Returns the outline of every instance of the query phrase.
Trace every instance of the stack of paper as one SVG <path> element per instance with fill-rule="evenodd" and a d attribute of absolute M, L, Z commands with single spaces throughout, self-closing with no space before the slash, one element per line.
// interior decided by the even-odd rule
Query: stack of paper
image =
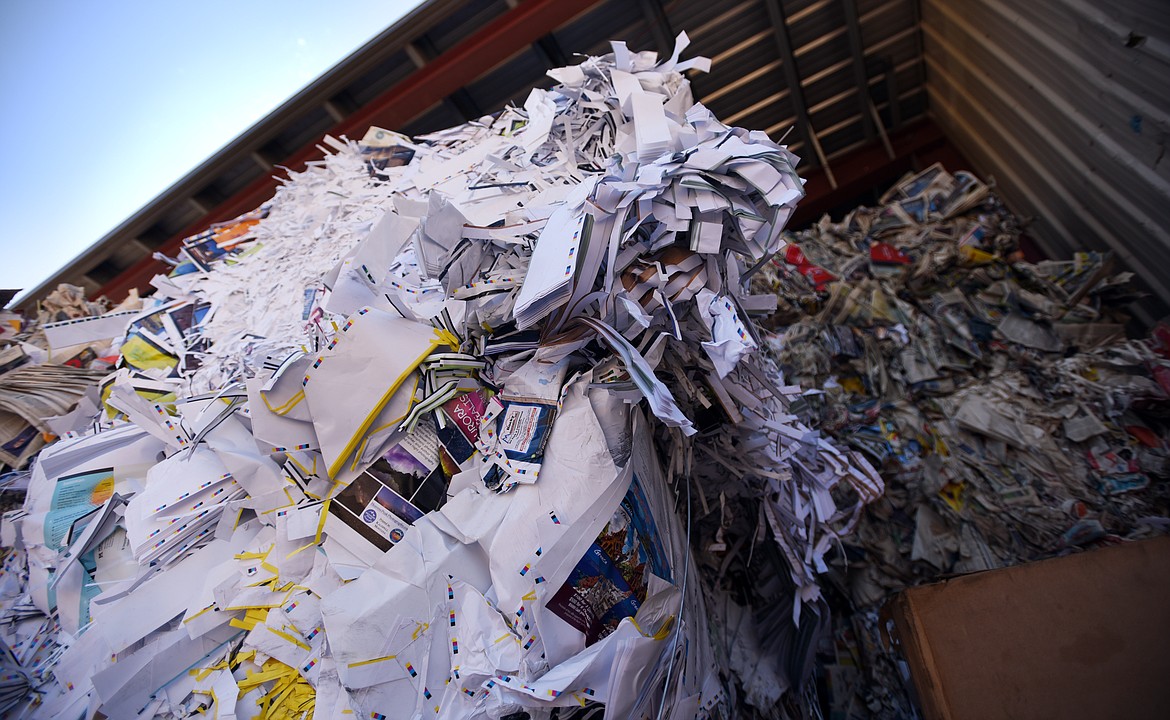
<path fill-rule="evenodd" d="M 100 370 L 90 370 L 64 365 L 44 365 L 25 364 L 0 374 L 0 461 L 13 468 L 22 468 L 43 445 L 46 435 L 52 435 L 50 419 L 67 414 L 91 390 L 105 373 Z"/>
<path fill-rule="evenodd" d="M 638 160 L 644 162 L 655 160 L 671 149 L 674 141 L 662 104 L 663 98 L 656 94 L 636 92 L 630 98 L 636 140 Z"/>
<path fill-rule="evenodd" d="M 515 300 L 514 315 L 517 327 L 522 330 L 530 328 L 568 300 L 573 287 L 574 276 L 582 256 L 589 246 L 592 227 L 592 216 L 582 211 L 564 207 L 554 212 L 542 230 L 535 245 L 523 285 Z"/>

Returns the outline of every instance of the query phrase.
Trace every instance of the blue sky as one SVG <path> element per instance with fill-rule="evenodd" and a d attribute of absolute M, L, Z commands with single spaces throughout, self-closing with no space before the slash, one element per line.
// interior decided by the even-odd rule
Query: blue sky
<path fill-rule="evenodd" d="M 325 3 L 302 0 L 203 0 L 195 3 L 131 0 L 96 2 L 52 0 L 0 0 L 0 132 L 4 165 L 0 177 L 0 206 L 5 220 L 0 235 L 0 287 L 33 288 L 263 116 L 418 4 L 410 0 L 347 0 Z"/>

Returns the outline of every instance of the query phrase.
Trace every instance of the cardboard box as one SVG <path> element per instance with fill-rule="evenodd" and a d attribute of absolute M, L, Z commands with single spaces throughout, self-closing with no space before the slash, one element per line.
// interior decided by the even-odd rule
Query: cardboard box
<path fill-rule="evenodd" d="M 985 573 L 978 573 L 904 591 L 891 602 L 890 612 L 926 718 L 962 719 L 971 718 L 1170 718 L 1170 537 L 1162 537 Z"/>

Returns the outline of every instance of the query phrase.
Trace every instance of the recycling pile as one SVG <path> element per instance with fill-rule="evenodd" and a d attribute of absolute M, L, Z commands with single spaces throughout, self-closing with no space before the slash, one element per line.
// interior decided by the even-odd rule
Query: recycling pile
<path fill-rule="evenodd" d="M 37 317 L 30 320 L 15 312 L 0 309 L 0 464 L 11 470 L 22 470 L 47 441 L 54 439 L 63 419 L 81 403 L 89 416 L 96 409 L 94 387 L 113 364 L 98 356 L 108 350 L 109 343 L 78 347 L 58 347 L 51 353 L 46 335 L 105 314 L 111 310 L 105 302 L 89 302 L 80 287 L 63 284 L 41 302 Z M 13 488 L 12 478 L 0 480 L 0 508 L 9 509 L 10 497 L 5 491 Z M 140 304 L 135 293 L 116 310 L 122 311 Z M 85 406 L 87 395 L 92 402 Z"/>
<path fill-rule="evenodd" d="M 1111 274 L 1108 255 L 1079 252 L 1072 261 L 1025 262 L 1019 250 L 1020 225 L 983 183 L 966 172 L 950 175 L 937 165 L 897 183 L 876 208 L 857 208 L 837 224 L 826 218 L 809 230 L 789 235 L 787 247 L 756 279 L 756 290 L 773 289 L 780 297 L 770 342 L 786 380 L 808 391 L 789 410 L 871 461 L 887 482 L 884 496 L 868 506 L 823 580 L 834 588 L 834 640 L 820 647 L 827 695 L 822 698 L 835 717 L 905 717 L 913 707 L 899 688 L 904 680 L 879 638 L 877 610 L 881 602 L 903 588 L 949 575 L 1009 566 L 1091 546 L 1150 536 L 1169 531 L 1170 350 L 1164 325 L 1149 340 L 1126 340 L 1124 306 L 1138 297 L 1128 286 L 1129 273 Z"/>
<path fill-rule="evenodd" d="M 558 86 L 533 92 L 523 107 L 414 140 L 373 128 L 361 143 L 327 138 L 333 153 L 288 180 L 262 209 L 188 239 L 172 271 L 117 334 L 118 368 L 102 380 L 97 417 L 79 417 L 30 466 L 26 506 L 4 516 L 0 710 L 12 718 L 338 718 L 736 718 L 799 715 L 808 702 L 816 642 L 830 622 L 817 576 L 829 571 L 829 555 L 883 493 L 882 480 L 861 451 L 828 441 L 796 412 L 808 402 L 801 387 L 783 382 L 755 321 L 777 305 L 772 291 L 749 293 L 750 279 L 784 248 L 783 227 L 803 192 L 792 155 L 761 132 L 726 127 L 693 100 L 683 72 L 706 61 L 679 61 L 683 34 L 671 59 L 625 49 L 551 72 Z M 118 318 L 103 316 L 70 337 L 92 337 Z"/>

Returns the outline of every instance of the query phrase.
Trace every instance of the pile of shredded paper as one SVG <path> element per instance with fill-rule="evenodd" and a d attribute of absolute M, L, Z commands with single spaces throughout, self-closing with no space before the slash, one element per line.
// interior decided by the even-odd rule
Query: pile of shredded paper
<path fill-rule="evenodd" d="M 612 54 L 549 72 L 559 85 L 497 115 L 413 140 L 375 128 L 359 143 L 329 138 L 327 157 L 292 177 L 262 209 L 187 239 L 173 271 L 131 317 L 89 316 L 69 325 L 68 343 L 110 338 L 117 322 L 119 367 L 100 382 L 97 419 L 78 408 L 59 441 L 43 449 L 28 471 L 26 506 L 5 516 L 0 706 L 7 717 L 216 718 L 683 718 L 778 717 L 799 704 L 818 637 L 829 622 L 817 580 L 830 550 L 882 493 L 882 481 L 863 456 L 826 440 L 789 410 L 803 391 L 783 382 L 752 317 L 775 309 L 773 293 L 750 294 L 750 279 L 783 247 L 782 230 L 803 192 L 792 155 L 761 132 L 725 126 L 693 100 L 684 72 L 708 62 L 679 60 L 685 34 L 669 59 L 615 45 Z"/>
<path fill-rule="evenodd" d="M 28 488 L 23 508 L 5 513 L 0 528 L 0 714 L 14 718 L 490 718 L 494 720 L 907 717 L 915 713 L 896 659 L 880 642 L 877 605 L 896 590 L 946 574 L 986 569 L 1166 530 L 1168 342 L 1125 339 L 1124 320 L 1109 310 L 1132 297 L 1101 255 L 1029 265 L 1016 253 L 1020 227 L 979 180 L 935 167 L 903 181 L 875 208 L 793 235 L 783 229 L 803 191 L 792 154 L 760 132 L 725 126 L 692 97 L 684 71 L 707 69 L 705 59 L 681 60 L 682 34 L 670 59 L 625 48 L 549 73 L 559 84 L 495 115 L 413 140 L 375 127 L 359 142 L 326 138 L 325 158 L 292 175 L 264 207 L 187 239 L 152 296 L 106 312 L 63 290 L 38 335 L 56 359 L 83 358 L 50 381 L 73 393 L 51 419 L 12 422 L 59 435 L 25 469 L 0 479 L 0 488 Z M 45 384 L 56 368 L 42 361 L 0 376 L 0 400 Z M 18 468 L 38 450 L 22 447 L 7 463 Z"/>

